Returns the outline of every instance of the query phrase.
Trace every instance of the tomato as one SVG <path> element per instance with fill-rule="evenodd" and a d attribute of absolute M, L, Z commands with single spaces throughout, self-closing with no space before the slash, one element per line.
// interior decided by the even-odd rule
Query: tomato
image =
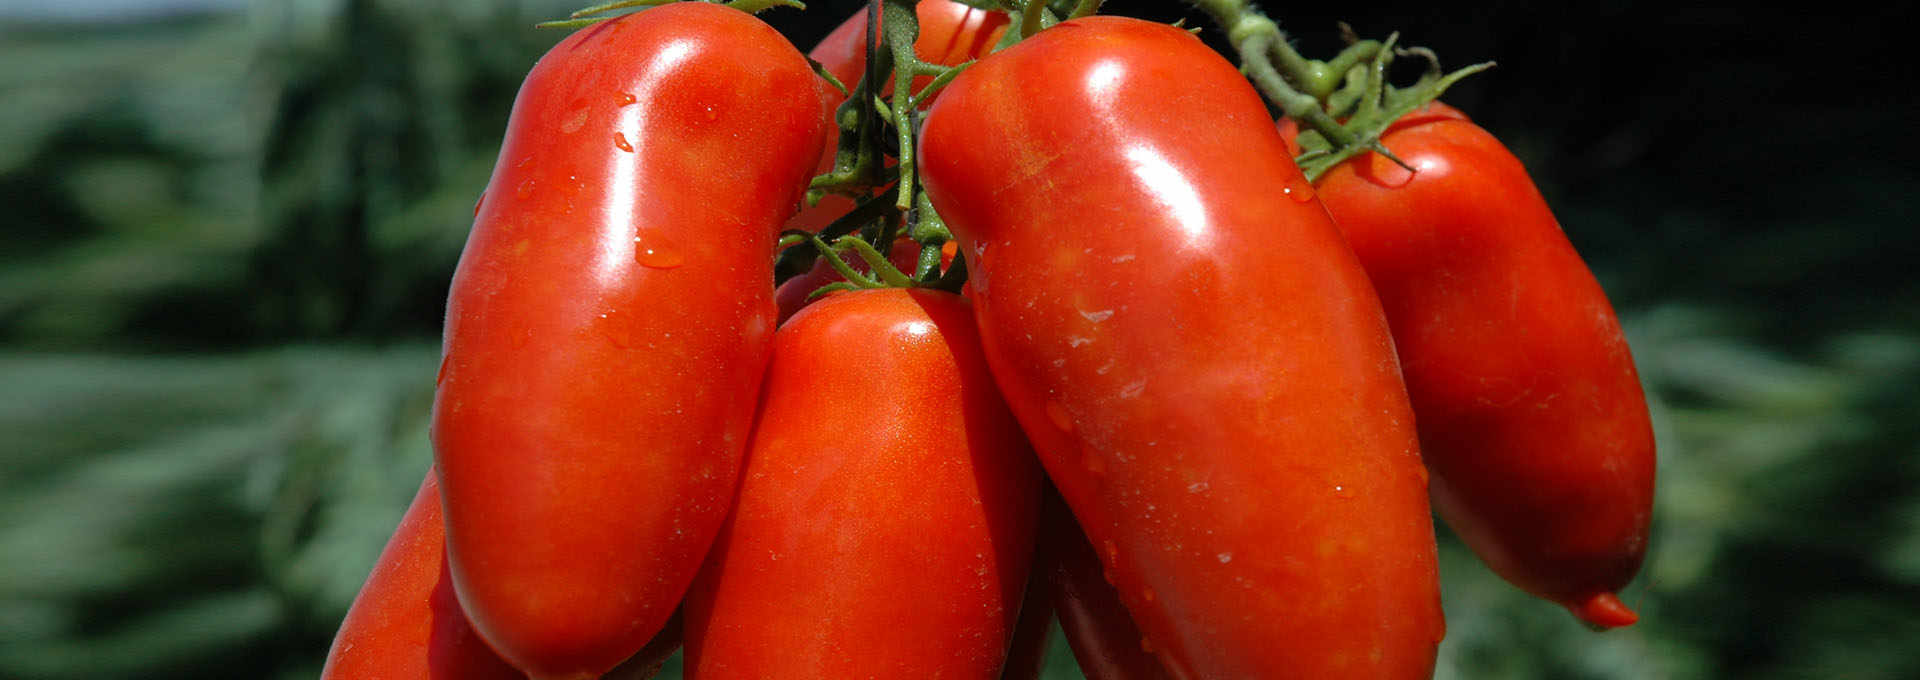
<path fill-rule="evenodd" d="M 687 678 L 998 678 L 1030 571 L 1041 473 L 1015 422 L 992 384 L 965 299 L 932 290 L 880 289 L 836 293 L 802 311 L 780 329 L 737 505 L 686 602 Z"/>
<path fill-rule="evenodd" d="M 524 675 L 507 664 L 474 633 L 458 603 L 448 573 L 437 477 L 430 471 L 349 610 L 333 642 L 321 676 L 323 680 L 357 680 L 365 678 L 409 678 L 443 680 L 524 679 Z"/>
<path fill-rule="evenodd" d="M 1174 677 L 1428 678 L 1443 629 L 1425 474 L 1385 318 L 1361 267 L 1289 158 L 1261 100 L 1236 69 L 1190 34 L 1169 26 L 1119 17 L 1090 17 L 1062 23 L 981 61 L 959 77 L 932 107 L 920 140 L 926 190 L 968 257 L 977 320 L 995 379 L 1158 657 Z"/>
<path fill-rule="evenodd" d="M 663 627 L 696 572 L 731 503 L 776 319 L 771 286 L 775 233 L 795 208 L 826 134 L 819 110 L 821 81 L 784 37 L 747 13 L 708 3 L 675 3 L 595 24 L 562 40 L 530 71 L 517 98 L 499 158 L 451 286 L 433 426 L 454 584 L 475 627 L 503 657 L 536 678 L 596 677 L 630 655 Z"/>
<path fill-rule="evenodd" d="M 1044 587 L 1050 596 L 1064 633 L 1080 669 L 1088 680 L 1162 680 L 1170 677 L 1158 659 L 1143 645 L 1144 638 L 1121 601 L 1120 594 L 1107 581 L 1097 554 L 1057 494 L 1049 493 L 1043 502 L 1041 526 L 1046 561 L 1039 567 L 1045 571 Z"/>
<path fill-rule="evenodd" d="M 1653 500 L 1655 452 L 1647 405 L 1621 326 L 1604 292 L 1568 240 L 1522 165 L 1499 141 L 1453 108 L 1438 103 L 1397 120 L 1382 142 L 1418 171 L 1416 175 L 1370 152 L 1330 169 L 1318 183 L 1319 194 L 1365 267 L 1387 310 L 1417 418 L 1422 448 L 1433 474 L 1432 497 L 1442 518 L 1500 575 L 1532 594 L 1564 604 L 1577 616 L 1598 627 L 1628 626 L 1637 618 L 1615 595 L 1633 578 L 1643 560 Z"/>
<path fill-rule="evenodd" d="M 322 680 L 355 680 L 365 678 L 420 678 L 436 680 L 502 679 L 522 680 L 526 677 L 493 652 L 473 631 L 454 594 L 445 553 L 445 531 L 436 475 L 431 469 L 338 631 L 322 673 Z M 607 680 L 642 680 L 653 677 L 663 662 L 681 645 L 681 626 L 673 621 L 641 651 L 606 676 Z"/>
<path fill-rule="evenodd" d="M 1043 673 L 1050 640 L 1054 614 L 1051 596 L 1045 582 L 1047 575 L 1043 570 L 1048 561 L 1046 554 L 1050 547 L 1043 536 L 1036 547 L 1023 601 L 1020 606 L 1019 618 L 1014 629 L 1005 664 L 1000 675 L 1000 680 L 1038 680 Z"/>
<path fill-rule="evenodd" d="M 985 56 L 998 42 L 1010 22 L 1007 13 L 984 10 L 950 0 L 922 0 L 914 7 L 919 30 L 915 45 L 916 56 L 930 64 L 956 65 Z M 826 36 L 808 55 L 849 88 L 856 86 L 865 69 L 866 37 L 866 12 L 862 10 L 855 13 Z M 789 228 L 817 231 L 852 209 L 854 202 L 847 197 L 829 194 L 814 206 L 804 209 L 787 223 Z M 823 103 L 825 115 L 830 120 L 845 98 L 829 86 Z M 836 145 L 829 143 L 816 167 L 816 174 L 828 172 L 832 167 Z M 913 81 L 916 91 L 930 82 L 932 78 L 922 76 Z M 883 87 L 883 96 L 893 90 L 889 84 Z"/>

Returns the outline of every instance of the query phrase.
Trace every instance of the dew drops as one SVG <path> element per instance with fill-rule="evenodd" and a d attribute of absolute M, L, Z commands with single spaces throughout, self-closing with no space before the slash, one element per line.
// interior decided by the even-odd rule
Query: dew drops
<path fill-rule="evenodd" d="M 1110 309 L 1092 312 L 1080 311 L 1081 316 L 1090 322 L 1095 323 L 1099 323 L 1104 321 L 1113 316 L 1114 311 Z"/>
<path fill-rule="evenodd" d="M 522 182 L 516 189 L 516 194 L 519 198 L 524 199 L 528 198 L 533 193 L 535 186 L 535 180 L 529 179 Z"/>
<path fill-rule="evenodd" d="M 1135 254 L 1124 254 L 1113 258 L 1112 258 L 1111 262 L 1115 264 L 1122 264 L 1136 259 Z"/>
<path fill-rule="evenodd" d="M 1352 498 L 1354 495 L 1354 490 L 1347 486 L 1343 485 L 1334 485 L 1333 490 L 1334 496 L 1344 499 Z"/>
<path fill-rule="evenodd" d="M 615 132 L 613 136 L 614 146 L 623 151 L 631 153 L 635 150 L 622 132 Z"/>
<path fill-rule="evenodd" d="M 1233 557 L 1232 552 L 1221 552 L 1216 555 L 1216 559 L 1222 564 L 1230 563 Z"/>
<path fill-rule="evenodd" d="M 1089 338 L 1078 336 L 1070 336 L 1068 339 L 1068 343 L 1070 347 L 1079 347 L 1088 344 L 1093 341 Z"/>
<path fill-rule="evenodd" d="M 1124 385 L 1119 392 L 1119 397 L 1130 399 L 1138 396 L 1143 392 L 1145 385 L 1145 379 Z"/>
<path fill-rule="evenodd" d="M 1314 200 L 1316 195 L 1310 184 L 1302 181 L 1300 184 L 1287 186 L 1282 189 L 1282 193 L 1293 201 L 1302 203 Z"/>
<path fill-rule="evenodd" d="M 637 103 L 637 98 L 633 93 L 622 92 L 618 98 L 618 105 L 623 107 Z"/>
<path fill-rule="evenodd" d="M 672 269 L 682 266 L 685 261 L 684 255 L 673 243 L 659 236 L 635 236 L 634 241 L 634 255 L 636 262 L 646 267 L 656 269 Z"/>
<path fill-rule="evenodd" d="M 1210 483 L 1203 481 L 1197 481 L 1187 485 L 1187 492 L 1197 494 L 1206 492 L 1210 487 Z"/>

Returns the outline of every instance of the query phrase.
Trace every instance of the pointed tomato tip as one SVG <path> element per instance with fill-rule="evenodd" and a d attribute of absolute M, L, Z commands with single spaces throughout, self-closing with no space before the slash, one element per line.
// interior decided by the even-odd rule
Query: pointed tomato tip
<path fill-rule="evenodd" d="M 1615 593 L 1607 592 L 1597 594 L 1581 602 L 1568 603 L 1568 607 L 1575 616 L 1598 630 L 1604 630 L 1632 625 L 1639 619 L 1638 615 L 1620 600 Z"/>

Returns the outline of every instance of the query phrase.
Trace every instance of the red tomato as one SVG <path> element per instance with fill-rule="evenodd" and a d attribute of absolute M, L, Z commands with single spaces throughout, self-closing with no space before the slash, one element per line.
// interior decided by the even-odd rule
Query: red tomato
<path fill-rule="evenodd" d="M 1260 99 L 1235 68 L 1190 34 L 1171 26 L 1117 17 L 1091 17 L 1063 23 L 983 60 L 958 78 L 931 110 L 921 138 L 926 188 L 968 257 L 977 317 L 994 377 L 1153 648 L 1174 677 L 1428 678 L 1443 631 L 1431 521 L 1415 431 L 1384 316 L 1364 273 L 1284 149 Z"/>
<path fill-rule="evenodd" d="M 321 680 L 356 680 L 368 678 L 416 678 L 438 680 L 504 679 L 522 680 L 526 677 L 489 649 L 470 627 L 454 592 L 445 553 L 445 534 L 436 476 L 431 469 L 345 618 L 329 652 Z M 640 652 L 605 677 L 609 680 L 651 678 L 681 643 L 681 626 L 673 621 Z"/>
<path fill-rule="evenodd" d="M 1171 677 L 1157 658 L 1142 645 L 1145 640 L 1113 586 L 1108 583 L 1097 554 L 1057 494 L 1048 493 L 1042 505 L 1041 534 L 1044 548 L 1044 589 L 1049 592 L 1064 633 L 1080 669 L 1088 680 L 1163 680 Z"/>
<path fill-rule="evenodd" d="M 1331 169 L 1318 183 L 1319 194 L 1368 272 L 1387 310 L 1418 422 L 1422 448 L 1433 473 L 1432 497 L 1442 517 L 1496 572 L 1528 592 L 1560 603 L 1599 628 L 1628 625 L 1638 618 L 1615 596 L 1641 565 L 1649 528 L 1655 476 L 1654 441 L 1642 388 L 1614 310 L 1523 168 L 1498 140 L 1451 107 L 1437 103 L 1397 121 L 1382 141 L 1419 173 L 1414 174 L 1370 152 Z"/>
<path fill-rule="evenodd" d="M 1041 471 L 985 368 L 967 301 L 955 295 L 927 290 L 885 289 L 839 292 L 805 309 L 780 330 L 736 508 L 686 602 L 687 678 L 998 678 L 1030 570 Z"/>
<path fill-rule="evenodd" d="M 956 65 L 985 56 L 996 45 L 1008 26 L 1009 19 L 1006 13 L 988 11 L 950 0 L 922 0 L 914 6 L 919 30 L 915 45 L 917 58 L 935 64 Z M 807 54 L 849 88 L 854 88 L 864 72 L 866 45 L 866 12 L 855 12 Z M 829 194 L 813 207 L 804 209 L 787 223 L 789 228 L 817 231 L 852 209 L 854 202 L 847 197 Z M 828 121 L 845 98 L 829 86 L 823 104 Z M 815 174 L 825 173 L 831 169 L 836 149 L 830 142 L 823 152 Z M 919 77 L 914 80 L 915 91 L 931 82 L 931 77 Z M 882 91 L 889 95 L 892 89 L 889 83 Z"/>
<path fill-rule="evenodd" d="M 437 477 L 430 471 L 344 619 L 332 645 L 321 676 L 322 680 L 358 680 L 368 678 L 399 678 L 445 680 L 490 679 L 519 680 L 526 677 L 506 663 L 474 633 L 458 603 L 448 572 Z"/>
<path fill-rule="evenodd" d="M 454 582 L 476 629 L 508 660 L 537 678 L 588 678 L 605 672 L 659 632 L 697 570 L 731 503 L 774 327 L 771 269 L 775 232 L 793 211 L 824 139 L 818 77 L 785 38 L 747 13 L 708 3 L 675 3 L 595 24 L 561 41 L 531 70 L 517 98 L 500 156 L 452 284 L 433 425 Z"/>
<path fill-rule="evenodd" d="M 1054 613 L 1051 594 L 1046 586 L 1047 575 L 1043 570 L 1048 561 L 1046 554 L 1050 548 L 1043 537 L 1037 545 L 1019 616 L 999 680 L 1038 680 L 1043 672 L 1051 635 Z"/>

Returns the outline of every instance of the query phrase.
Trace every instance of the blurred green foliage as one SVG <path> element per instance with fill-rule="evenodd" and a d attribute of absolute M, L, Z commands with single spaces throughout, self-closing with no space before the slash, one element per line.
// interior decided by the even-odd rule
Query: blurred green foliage
<path fill-rule="evenodd" d="M 428 464 L 427 424 L 444 292 L 520 77 L 556 35 L 525 28 L 572 3 L 303 0 L 253 3 L 244 10 L 95 24 L 0 24 L 0 226 L 0 678 L 314 677 L 332 632 Z M 1653 399 L 1662 459 L 1653 553 L 1626 599 L 1644 614 L 1640 625 L 1600 635 L 1502 583 L 1444 534 L 1442 563 L 1449 628 L 1439 678 L 1920 678 L 1920 474 L 1920 290 L 1904 268 L 1920 250 L 1909 139 L 1890 138 L 1914 96 L 1870 89 L 1872 69 L 1833 69 L 1727 49 L 1873 33 L 1904 18 L 1867 12 L 1811 37 L 1797 15 L 1753 15 L 1722 44 L 1681 40 L 1722 15 L 1679 12 L 1675 24 L 1639 25 L 1634 2 L 1592 10 L 1588 26 L 1545 37 L 1529 32 L 1537 14 L 1491 20 L 1385 3 L 1378 14 L 1415 38 L 1465 36 L 1442 52 L 1504 63 L 1455 99 L 1518 150 L 1618 303 Z M 1572 50 L 1629 23 L 1646 32 L 1640 53 L 1592 58 L 1580 78 L 1554 78 L 1579 61 Z M 768 17 L 793 36 L 816 36 L 857 4 L 841 0 Z M 1823 84 L 1871 98 L 1760 98 Z M 1057 635 L 1048 678 L 1078 677 Z M 1892 44 L 1853 48 L 1858 63 L 1892 63 Z M 1115 10 L 1170 16 L 1170 5 L 1114 1 Z"/>

